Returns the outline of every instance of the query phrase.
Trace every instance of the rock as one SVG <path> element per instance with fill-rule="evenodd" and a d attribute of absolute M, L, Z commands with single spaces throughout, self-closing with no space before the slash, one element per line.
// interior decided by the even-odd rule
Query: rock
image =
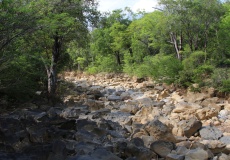
<path fill-rule="evenodd" d="M 117 111 L 116 111 L 109 113 L 102 117 L 106 120 L 110 120 L 114 122 L 116 122 L 122 125 L 130 125 L 132 122 L 131 116 L 133 116 L 129 113 Z"/>
<path fill-rule="evenodd" d="M 78 155 L 76 156 L 70 157 L 66 160 L 102 160 L 95 157 L 93 157 L 89 155 Z"/>
<path fill-rule="evenodd" d="M 159 117 L 160 115 L 161 114 L 159 109 L 155 107 L 145 106 L 141 108 L 142 109 L 138 111 L 132 119 L 135 123 L 136 122 L 144 124 L 148 122 L 148 121 L 152 121 L 155 117 Z"/>
<path fill-rule="evenodd" d="M 197 110 L 196 115 L 199 120 L 203 120 L 212 119 L 210 118 L 214 117 L 218 116 L 218 111 L 214 108 L 208 107 L 207 107 Z"/>
<path fill-rule="evenodd" d="M 123 160 L 110 152 L 104 149 L 96 149 L 91 155 L 91 157 L 96 158 L 102 160 Z"/>
<path fill-rule="evenodd" d="M 81 110 L 78 108 L 73 107 L 69 107 L 65 109 L 61 112 L 60 116 L 64 118 L 78 118 Z"/>
<path fill-rule="evenodd" d="M 43 142 L 48 140 L 48 134 L 47 130 L 49 129 L 45 128 L 41 128 L 41 126 L 35 126 L 33 127 L 27 128 L 27 130 L 30 136 L 28 137 L 30 137 L 30 141 L 34 143 L 43 143 Z"/>
<path fill-rule="evenodd" d="M 162 86 L 155 86 L 154 89 L 161 91 L 165 90 L 164 89 L 164 87 Z"/>
<path fill-rule="evenodd" d="M 224 109 L 230 111 L 230 103 L 229 104 L 228 102 L 224 104 Z M 230 100 L 228 101 L 230 102 Z"/>
<path fill-rule="evenodd" d="M 103 101 L 100 101 L 89 99 L 82 105 L 84 105 L 88 106 L 90 111 L 93 112 L 91 111 L 95 111 L 105 108 L 105 105 Z"/>
<path fill-rule="evenodd" d="M 139 160 L 135 157 L 130 157 L 126 159 L 124 160 Z"/>
<path fill-rule="evenodd" d="M 76 85 L 76 90 L 79 92 L 86 92 L 90 86 L 91 85 L 84 81 L 82 82 L 80 82 L 80 83 Z"/>
<path fill-rule="evenodd" d="M 91 117 L 93 119 L 101 118 L 106 116 L 110 114 L 111 110 L 110 112 L 110 109 L 108 109 L 104 108 L 106 109 L 102 109 L 95 111 L 94 111 L 88 114 L 87 116 Z"/>
<path fill-rule="evenodd" d="M 221 131 L 217 128 L 214 126 L 204 126 L 204 128 L 203 126 L 199 132 L 202 139 L 209 140 L 217 140 L 221 137 L 222 137 L 223 134 L 222 131 Z"/>
<path fill-rule="evenodd" d="M 202 123 L 195 118 L 194 117 L 192 118 L 187 120 L 183 120 L 178 123 L 178 127 L 180 127 L 183 134 L 180 136 L 185 136 L 189 138 L 190 137 L 195 133 L 202 127 Z"/>
<path fill-rule="evenodd" d="M 184 146 L 177 146 L 176 151 L 177 154 L 180 155 L 186 155 L 186 153 L 190 150 L 188 149 Z"/>
<path fill-rule="evenodd" d="M 218 115 L 218 118 L 225 120 L 228 119 L 229 111 L 227 110 L 221 110 Z"/>
<path fill-rule="evenodd" d="M 153 107 L 153 102 L 151 98 L 145 98 L 147 97 L 143 98 L 137 98 L 136 100 L 138 101 L 140 109 L 142 107 Z"/>
<path fill-rule="evenodd" d="M 80 119 L 76 120 L 76 128 L 77 130 L 84 129 L 91 130 L 92 131 L 96 126 L 97 128 L 97 126 L 96 122 L 85 119 Z"/>
<path fill-rule="evenodd" d="M 139 107 L 136 105 L 129 104 L 131 105 L 127 104 L 124 104 L 126 105 L 122 105 L 121 104 L 120 109 L 122 112 L 127 112 L 131 114 L 136 114 L 137 110 L 138 112 Z"/>
<path fill-rule="evenodd" d="M 175 92 L 172 93 L 171 98 L 173 100 L 174 104 L 178 104 L 176 103 L 183 102 L 184 101 L 183 97 L 179 95 L 179 93 L 175 91 Z"/>
<path fill-rule="evenodd" d="M 194 103 L 178 102 L 180 103 L 175 104 L 175 110 L 174 108 L 171 115 L 173 115 L 175 112 L 176 114 L 180 120 L 186 119 L 190 119 L 191 118 L 195 116 L 193 115 L 196 115 L 197 110 L 202 108 L 203 107 L 198 104 Z"/>
<path fill-rule="evenodd" d="M 139 137 L 143 140 L 145 147 L 149 148 L 150 146 L 155 140 L 153 137 L 154 136 L 143 135 Z"/>
<path fill-rule="evenodd" d="M 157 100 L 161 100 L 169 96 L 169 94 L 167 90 L 164 90 L 158 95 Z"/>
<path fill-rule="evenodd" d="M 171 153 L 170 153 L 166 156 L 166 160 L 184 160 L 185 156 L 183 155 L 179 155 Z"/>
<path fill-rule="evenodd" d="M 192 92 L 188 90 L 187 94 L 184 99 L 188 102 L 193 103 L 200 102 L 206 98 L 207 98 L 210 96 L 204 93 L 202 93 Z"/>
<path fill-rule="evenodd" d="M 47 114 L 50 119 L 51 118 L 52 118 L 60 114 L 61 114 L 62 111 L 58 108 L 52 107 L 47 111 Z"/>
<path fill-rule="evenodd" d="M 74 145 L 74 148 L 77 153 L 84 154 L 90 154 L 91 153 L 96 149 L 97 145 L 93 144 L 95 143 L 89 142 L 81 142 L 79 143 Z"/>
<path fill-rule="evenodd" d="M 229 154 L 230 154 L 230 136 L 225 136 L 221 138 L 220 141 L 226 145 L 226 146 L 223 152 Z"/>
<path fill-rule="evenodd" d="M 207 146 L 208 148 L 209 149 L 210 149 L 212 153 L 216 154 L 222 152 L 224 149 L 226 145 L 227 144 L 225 144 L 222 142 L 218 140 L 203 140 L 199 142 Z"/>
<path fill-rule="evenodd" d="M 123 92 L 123 94 L 122 92 L 120 96 L 122 100 L 127 100 L 131 98 L 130 95 L 130 93 L 128 92 Z"/>
<path fill-rule="evenodd" d="M 150 145 L 150 149 L 156 153 L 161 157 L 165 158 L 174 148 L 175 150 L 175 145 L 174 143 L 160 140 L 154 142 Z"/>
<path fill-rule="evenodd" d="M 230 160 L 230 155 L 227 155 L 223 153 L 222 152 L 218 159 L 219 160 Z"/>
<path fill-rule="evenodd" d="M 154 119 L 156 120 L 153 120 L 146 124 L 144 128 L 149 134 L 149 135 L 154 137 L 157 140 L 164 140 L 172 142 L 175 142 L 175 138 L 168 127 L 164 124 L 158 120 Z"/>
<path fill-rule="evenodd" d="M 226 145 L 230 145 L 230 136 L 224 136 L 220 138 L 220 141 Z"/>
<path fill-rule="evenodd" d="M 125 153 L 127 157 L 136 157 L 138 159 L 152 159 L 157 157 L 155 153 L 148 149 L 144 147 L 144 141 L 143 143 L 142 139 L 138 138 L 135 138 L 130 141 L 125 149 Z"/>
<path fill-rule="evenodd" d="M 129 92 L 131 93 L 130 96 L 133 100 L 135 100 L 143 98 L 144 94 L 145 93 L 139 92 Z"/>
<path fill-rule="evenodd" d="M 48 158 L 48 160 L 62 160 L 66 159 L 67 155 L 65 143 L 61 141 L 56 141 L 53 143 L 52 150 L 52 154 L 51 152 Z"/>
<path fill-rule="evenodd" d="M 219 99 L 218 97 L 210 97 L 212 98 L 207 98 L 203 101 L 202 101 L 201 105 L 205 107 L 209 107 L 214 108 L 219 112 L 221 109 L 220 105 L 217 104 Z"/>
<path fill-rule="evenodd" d="M 113 95 L 109 95 L 108 97 L 108 101 L 121 101 L 122 100 L 120 96 Z"/>
<path fill-rule="evenodd" d="M 171 105 L 164 105 L 162 110 L 162 114 L 164 114 L 166 116 L 170 115 L 173 109 L 175 109 L 175 106 Z"/>
<path fill-rule="evenodd" d="M 185 160 L 207 160 L 209 157 L 207 151 L 204 150 L 200 148 L 196 148 L 198 149 L 189 150 L 186 154 L 185 156 Z"/>

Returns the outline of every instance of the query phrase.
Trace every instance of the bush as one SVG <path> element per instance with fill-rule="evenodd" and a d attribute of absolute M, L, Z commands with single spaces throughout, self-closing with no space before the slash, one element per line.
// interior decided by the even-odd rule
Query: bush
<path fill-rule="evenodd" d="M 117 65 L 117 64 L 114 57 L 111 55 L 109 55 L 105 57 L 98 57 L 94 64 L 90 65 L 87 69 L 87 72 L 92 74 L 100 72 L 117 72 L 121 70 L 121 66 Z"/>
<path fill-rule="evenodd" d="M 182 69 L 182 65 L 180 61 L 172 56 L 167 55 L 167 56 L 160 54 L 159 54 L 155 56 L 148 56 L 144 58 L 144 62 L 142 64 L 136 65 L 135 66 L 135 70 L 134 68 L 133 73 L 139 77 L 147 77 L 147 76 L 155 78 L 157 80 L 168 83 L 172 83 L 176 81 L 177 78 L 178 80 L 179 73 Z"/>
<path fill-rule="evenodd" d="M 97 67 L 95 66 L 89 66 L 86 71 L 87 73 L 91 74 L 95 74 L 99 72 Z"/>
<path fill-rule="evenodd" d="M 185 70 L 195 69 L 200 66 L 204 64 L 205 64 L 206 57 L 206 53 L 202 51 L 197 51 L 192 53 L 191 53 L 187 59 L 186 57 L 185 61 L 184 59 L 182 63 Z"/>
<path fill-rule="evenodd" d="M 222 92 L 225 92 L 230 93 L 230 69 L 226 68 L 216 68 L 213 73 L 211 77 L 212 81 L 212 85 L 218 90 Z"/>
<path fill-rule="evenodd" d="M 222 81 L 222 85 L 220 89 L 220 91 L 227 93 L 230 93 L 230 79 L 226 80 L 224 80 Z"/>
<path fill-rule="evenodd" d="M 207 85 L 207 80 L 210 79 L 211 76 L 214 70 L 214 66 L 211 65 L 206 62 L 206 53 L 202 51 L 197 51 L 192 53 L 187 57 L 189 58 L 184 59 L 182 63 L 183 65 L 183 70 L 184 71 L 180 72 L 180 77 L 178 81 L 179 84 L 183 86 L 188 87 L 192 84 L 195 83 L 199 84 L 199 86 L 202 86 Z"/>
<path fill-rule="evenodd" d="M 210 78 L 214 70 L 214 67 L 211 65 L 203 64 L 205 65 L 200 66 L 193 70 L 193 80 L 194 82 L 199 84 L 203 83 L 208 79 Z"/>

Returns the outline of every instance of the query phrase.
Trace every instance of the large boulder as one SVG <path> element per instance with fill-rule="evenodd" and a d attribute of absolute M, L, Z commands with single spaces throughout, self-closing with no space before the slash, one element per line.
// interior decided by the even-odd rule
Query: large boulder
<path fill-rule="evenodd" d="M 171 151 L 175 149 L 175 145 L 174 143 L 160 140 L 158 141 L 153 142 L 150 146 L 150 149 L 156 153 L 161 157 L 165 158 Z"/>
<path fill-rule="evenodd" d="M 132 141 L 128 143 L 125 149 L 126 158 L 127 157 L 136 157 L 138 159 L 144 159 L 142 160 L 147 159 L 145 160 L 150 159 L 155 159 L 157 156 L 154 152 L 144 146 L 144 143 L 142 139 L 138 138 L 135 138 L 131 140 Z"/>
<path fill-rule="evenodd" d="M 176 127 L 174 127 L 173 131 L 177 131 L 176 135 L 179 136 L 185 136 L 189 138 L 190 137 L 196 133 L 202 126 L 202 123 L 194 117 L 187 120 L 184 120 L 180 121 Z"/>
<path fill-rule="evenodd" d="M 196 148 L 198 149 L 193 149 L 188 151 L 185 156 L 185 160 L 207 160 L 209 158 L 208 153 L 208 152 L 200 148 Z"/>
<path fill-rule="evenodd" d="M 152 136 L 157 140 L 167 140 L 165 141 L 175 142 L 176 140 L 171 131 L 169 127 L 164 124 L 160 121 L 156 119 L 155 119 L 151 121 L 144 126 L 144 129 L 148 132 L 150 136 Z"/>
<path fill-rule="evenodd" d="M 226 144 L 225 144 L 219 140 L 203 140 L 199 142 L 201 143 L 208 147 L 208 148 L 213 154 L 217 154 L 218 153 L 223 152 L 226 146 Z"/>
<path fill-rule="evenodd" d="M 221 137 L 222 137 L 223 134 L 222 131 L 221 131 L 217 128 L 214 126 L 205 126 L 201 128 L 199 132 L 202 139 L 207 140 L 217 140 Z"/>

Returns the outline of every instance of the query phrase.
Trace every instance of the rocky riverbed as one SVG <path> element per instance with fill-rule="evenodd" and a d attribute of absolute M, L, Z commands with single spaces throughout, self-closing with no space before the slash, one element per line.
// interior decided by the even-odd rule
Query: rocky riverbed
<path fill-rule="evenodd" d="M 15 106 L 14 110 L 4 112 L 0 114 L 0 159 L 5 160 L 119 160 L 187 160 L 230 160 L 230 99 L 217 97 L 213 88 L 201 89 L 201 92 L 195 93 L 178 89 L 173 86 L 169 86 L 155 83 L 151 80 L 134 78 L 123 74 L 100 74 L 92 76 L 82 74 L 66 73 L 62 78 L 61 83 L 65 84 L 67 90 L 63 96 L 64 104 L 59 104 L 53 107 L 44 103 L 34 102 L 24 104 L 20 106 Z"/>

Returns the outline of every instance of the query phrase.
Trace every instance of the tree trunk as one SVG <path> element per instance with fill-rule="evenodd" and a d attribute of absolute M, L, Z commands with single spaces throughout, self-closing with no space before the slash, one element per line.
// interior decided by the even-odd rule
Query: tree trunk
<path fill-rule="evenodd" d="M 170 34 L 172 44 L 174 45 L 174 48 L 176 52 L 177 56 L 178 59 L 181 60 L 180 51 L 180 49 L 179 49 L 177 41 L 176 36 L 172 31 Z"/>
<path fill-rule="evenodd" d="M 57 64 L 59 59 L 61 47 L 61 39 L 58 35 L 58 33 L 56 33 L 56 35 L 54 37 L 54 42 L 53 46 L 52 55 L 51 64 L 49 68 L 47 67 L 48 84 L 48 100 L 52 102 L 54 106 L 56 97 L 57 81 Z"/>
<path fill-rule="evenodd" d="M 120 67 L 121 63 L 120 55 L 119 51 L 116 51 L 115 54 L 118 66 L 119 65 Z"/>

